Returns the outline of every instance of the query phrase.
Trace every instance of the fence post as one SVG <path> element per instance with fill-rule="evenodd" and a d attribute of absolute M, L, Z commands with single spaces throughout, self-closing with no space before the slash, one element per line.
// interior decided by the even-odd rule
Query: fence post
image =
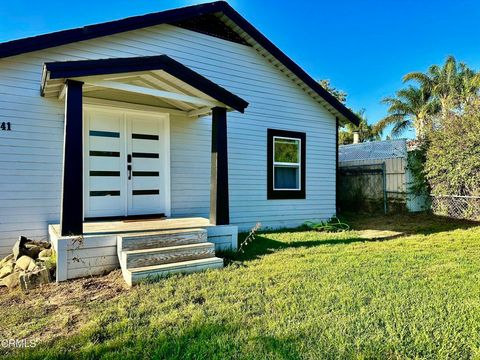
<path fill-rule="evenodd" d="M 383 190 L 384 206 L 384 212 L 386 215 L 388 211 L 387 206 L 387 193 L 386 184 L 387 186 L 386 177 L 386 164 L 384 161 L 382 164 L 383 186 Z"/>

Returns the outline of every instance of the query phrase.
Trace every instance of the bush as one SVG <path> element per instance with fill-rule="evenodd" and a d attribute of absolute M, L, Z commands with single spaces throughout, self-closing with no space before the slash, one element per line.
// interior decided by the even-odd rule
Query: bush
<path fill-rule="evenodd" d="M 443 121 L 441 128 L 431 132 L 428 139 L 428 146 L 426 152 L 425 174 L 431 187 L 433 195 L 455 195 L 476 196 L 480 195 L 480 106 L 466 110 L 462 115 L 452 115 Z"/>

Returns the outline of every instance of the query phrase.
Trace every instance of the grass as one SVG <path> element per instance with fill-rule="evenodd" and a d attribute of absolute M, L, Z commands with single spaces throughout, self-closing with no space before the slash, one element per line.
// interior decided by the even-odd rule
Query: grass
<path fill-rule="evenodd" d="M 249 359 L 389 358 L 393 359 L 414 358 L 480 358 L 480 225 L 443 219 L 425 215 L 369 216 L 346 217 L 355 231 L 331 234 L 308 231 L 280 231 L 260 234 L 243 254 L 233 254 L 226 269 L 164 279 L 157 283 L 143 284 L 127 291 L 122 290 L 115 275 L 106 278 L 90 279 L 40 289 L 26 295 L 19 293 L 0 295 L 0 334 L 4 338 L 20 332 L 21 337 L 42 339 L 37 347 L 13 352 L 0 348 L 0 355 L 22 358 L 96 358 Z M 63 302 L 52 310 L 52 295 L 58 293 Z"/>

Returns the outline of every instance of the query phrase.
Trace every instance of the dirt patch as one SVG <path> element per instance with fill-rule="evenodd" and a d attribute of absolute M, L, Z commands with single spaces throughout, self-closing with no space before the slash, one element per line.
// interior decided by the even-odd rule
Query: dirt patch
<path fill-rule="evenodd" d="M 376 240 L 383 240 L 392 239 L 403 236 L 404 234 L 403 232 L 386 230 L 361 230 L 357 232 L 361 238 Z"/>
<path fill-rule="evenodd" d="M 0 338 L 6 339 L 15 338 L 28 338 L 35 339 L 41 342 L 48 342 L 58 337 L 74 334 L 91 319 L 87 318 L 91 312 L 87 309 L 114 298 L 129 290 L 124 281 L 120 269 L 103 276 L 86 278 L 68 281 L 58 284 L 54 283 L 44 285 L 27 292 L 23 292 L 19 290 L 10 292 L 4 288 L 0 288 L 0 316 L 9 327 L 0 327 Z"/>

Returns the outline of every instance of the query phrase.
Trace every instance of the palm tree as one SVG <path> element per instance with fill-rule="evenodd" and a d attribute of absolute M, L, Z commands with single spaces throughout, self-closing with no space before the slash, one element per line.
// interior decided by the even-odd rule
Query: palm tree
<path fill-rule="evenodd" d="M 461 63 L 461 91 L 459 95 L 459 104 L 462 109 L 467 105 L 473 105 L 479 101 L 480 81 L 480 73 L 477 73 L 466 66 L 465 64 Z"/>
<path fill-rule="evenodd" d="M 403 82 L 413 81 L 417 82 L 423 90 L 431 94 L 434 98 L 438 99 L 443 120 L 451 112 L 462 108 L 465 103 L 477 98 L 480 86 L 480 80 L 479 75 L 472 70 L 464 63 L 458 63 L 454 56 L 448 56 L 443 66 L 433 65 L 429 67 L 426 73 L 418 72 L 411 72 L 404 76 Z"/>
<path fill-rule="evenodd" d="M 404 82 L 415 81 L 419 87 L 410 86 L 397 92 L 395 97 L 384 98 L 383 103 L 389 104 L 388 115 L 378 123 L 377 127 L 382 129 L 393 124 L 392 136 L 397 136 L 406 129 L 412 127 L 416 130 L 417 137 L 422 139 L 429 130 L 437 128 L 452 114 L 461 114 L 467 105 L 480 104 L 480 73 L 475 72 L 462 62 L 458 63 L 454 56 L 449 56 L 443 65 L 431 65 L 426 72 L 410 72 L 402 78 Z"/>
<path fill-rule="evenodd" d="M 374 126 L 369 124 L 365 115 L 365 109 L 363 109 L 355 113 L 360 119 L 359 125 L 356 126 L 349 122 L 345 126 L 339 133 L 339 144 L 345 145 L 353 143 L 354 132 L 357 132 L 359 136 L 359 141 L 362 142 L 370 141 L 381 140 L 381 131 Z"/>
<path fill-rule="evenodd" d="M 431 126 L 430 121 L 430 115 L 435 113 L 437 109 L 437 102 L 433 100 L 430 93 L 427 89 L 410 86 L 405 89 L 397 91 L 395 97 L 388 97 L 382 100 L 382 103 L 389 105 L 387 116 L 379 121 L 376 125 L 377 130 L 383 130 L 387 127 L 393 125 L 391 132 L 392 137 L 397 137 L 405 130 L 409 128 L 414 128 L 417 137 L 422 138 L 424 137 L 428 127 Z"/>

